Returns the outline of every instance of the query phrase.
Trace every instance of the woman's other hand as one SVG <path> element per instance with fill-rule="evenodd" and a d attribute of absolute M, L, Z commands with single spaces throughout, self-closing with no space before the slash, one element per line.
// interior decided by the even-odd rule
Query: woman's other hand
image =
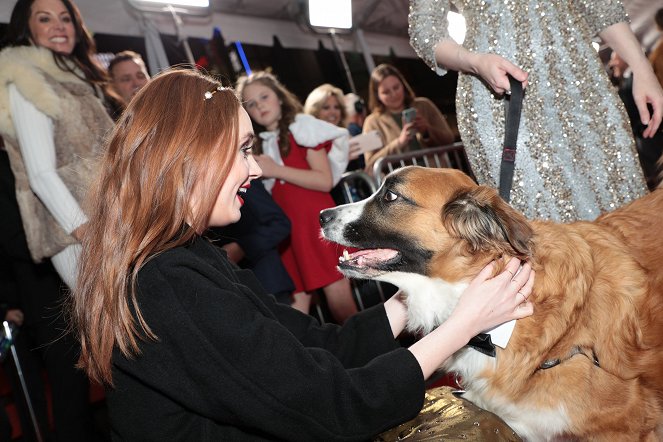
<path fill-rule="evenodd" d="M 632 69 L 633 75 L 633 83 L 632 90 L 635 103 L 637 107 L 642 124 L 647 126 L 641 135 L 645 138 L 650 138 L 654 136 L 659 129 L 663 115 L 663 91 L 656 77 L 650 69 Z M 653 114 L 649 111 L 648 103 L 653 110 Z"/>

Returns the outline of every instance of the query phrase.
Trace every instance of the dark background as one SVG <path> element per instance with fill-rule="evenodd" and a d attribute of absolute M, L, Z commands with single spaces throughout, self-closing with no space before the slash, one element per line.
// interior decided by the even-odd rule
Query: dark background
<path fill-rule="evenodd" d="M 323 83 L 330 83 L 340 88 L 346 93 L 351 91 L 340 58 L 336 52 L 323 46 L 321 40 L 316 50 L 289 48 L 283 47 L 276 35 L 272 47 L 247 44 L 242 45 L 252 71 L 270 69 L 303 102 L 311 90 Z M 374 64 L 389 63 L 397 67 L 403 74 L 417 95 L 430 98 L 448 118 L 453 128 L 455 124 L 455 94 L 457 74 L 452 71 L 441 77 L 437 75 L 419 59 L 398 57 L 393 54 L 386 56 L 373 56 Z M 231 59 L 239 60 L 235 44 L 225 42 L 221 35 L 212 33 L 210 39 L 189 38 L 188 41 L 196 63 L 209 72 L 218 76 L 228 85 L 234 84 L 237 77 L 245 73 L 240 62 L 233 63 Z M 94 35 L 99 53 L 114 53 L 129 49 L 139 53 L 147 60 L 144 39 L 140 37 L 105 34 L 98 33 Z M 358 95 L 367 101 L 369 73 L 362 54 L 357 52 L 345 52 L 345 57 L 350 69 Z M 175 36 L 162 34 L 161 37 L 171 65 L 188 63 L 184 49 Z M 4 36 L 7 24 L 0 24 L 0 41 Z"/>

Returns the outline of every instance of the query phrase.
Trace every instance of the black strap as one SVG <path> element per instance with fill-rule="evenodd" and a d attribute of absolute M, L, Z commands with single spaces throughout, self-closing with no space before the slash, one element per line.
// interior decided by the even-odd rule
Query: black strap
<path fill-rule="evenodd" d="M 512 185 L 516 153 L 516 145 L 524 92 L 521 83 L 509 75 L 509 78 L 511 90 L 510 99 L 505 101 L 506 107 L 506 112 L 505 133 L 500 172 L 499 194 L 506 202 L 510 202 L 510 193 Z"/>

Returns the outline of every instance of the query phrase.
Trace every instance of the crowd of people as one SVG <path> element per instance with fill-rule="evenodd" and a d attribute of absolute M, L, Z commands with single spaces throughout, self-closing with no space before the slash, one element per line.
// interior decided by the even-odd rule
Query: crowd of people
<path fill-rule="evenodd" d="M 526 301 L 535 274 L 527 264 L 513 260 L 495 277 L 490 265 L 469 285 L 447 323 L 407 347 L 396 340 L 405 326 L 406 307 L 400 294 L 359 313 L 351 283 L 335 269 L 343 250 L 320 238 L 319 212 L 339 203 L 338 186 L 347 171 L 371 171 L 378 158 L 457 142 L 454 129 L 433 101 L 417 95 L 397 66 L 382 63 L 370 73 L 367 101 L 332 84 L 320 84 L 302 101 L 272 72 L 260 71 L 240 77 L 232 90 L 193 68 L 173 68 L 150 77 L 140 53 L 122 50 L 104 67 L 96 56 L 95 44 L 73 0 L 17 0 L 0 54 L 0 142 L 0 232 L 0 315 L 21 331 L 16 341 L 39 425 L 49 440 L 88 441 L 96 439 L 89 401 L 89 380 L 104 384 L 113 437 L 122 440 L 363 440 L 413 417 L 421 407 L 426 381 L 440 364 L 476 334 L 504 322 L 530 315 L 534 307 Z M 627 24 L 619 2 L 574 11 L 556 2 L 538 2 L 547 23 L 543 32 L 509 4 L 493 2 L 499 13 L 465 9 L 469 32 L 462 47 L 448 37 L 445 24 L 450 1 L 412 0 L 409 17 L 412 47 L 441 76 L 449 69 L 460 71 L 456 100 L 460 135 L 478 183 L 497 186 L 504 128 L 503 104 L 510 74 L 526 87 L 511 203 L 528 217 L 564 221 L 595 218 L 646 193 L 647 189 L 637 150 L 658 135 L 663 109 L 660 46 L 646 59 Z M 626 115 L 590 40 L 597 32 L 630 70 L 631 119 Z M 37 440 L 26 403 L 18 406 L 24 440 Z M 309 315 L 313 303 L 323 300 L 331 312 L 331 325 Z M 50 379 L 54 423 L 51 433 L 41 367 Z M 378 132 L 381 146 L 363 151 L 356 135 Z M 15 369 L 8 366 L 15 394 L 21 391 Z M 510 23 L 516 35 L 500 33 L 502 21 Z"/>

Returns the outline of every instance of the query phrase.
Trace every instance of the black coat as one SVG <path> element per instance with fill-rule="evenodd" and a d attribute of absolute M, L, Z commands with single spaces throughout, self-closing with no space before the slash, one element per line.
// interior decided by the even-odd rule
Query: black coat
<path fill-rule="evenodd" d="M 425 386 L 421 370 L 414 356 L 394 340 L 384 309 L 381 305 L 358 314 L 341 327 L 330 324 L 321 327 L 311 317 L 279 303 L 265 294 L 250 271 L 240 270 L 226 259 L 225 253 L 200 237 L 190 245 L 173 249 L 154 258 L 140 270 L 138 278 L 138 301 L 143 317 L 160 340 L 140 342 L 141 355 L 127 360 L 116 350 L 113 359 L 114 389 L 109 389 L 107 398 L 114 440 L 194 441 L 271 440 L 306 441 L 365 440 L 416 415 L 423 404 Z"/>

